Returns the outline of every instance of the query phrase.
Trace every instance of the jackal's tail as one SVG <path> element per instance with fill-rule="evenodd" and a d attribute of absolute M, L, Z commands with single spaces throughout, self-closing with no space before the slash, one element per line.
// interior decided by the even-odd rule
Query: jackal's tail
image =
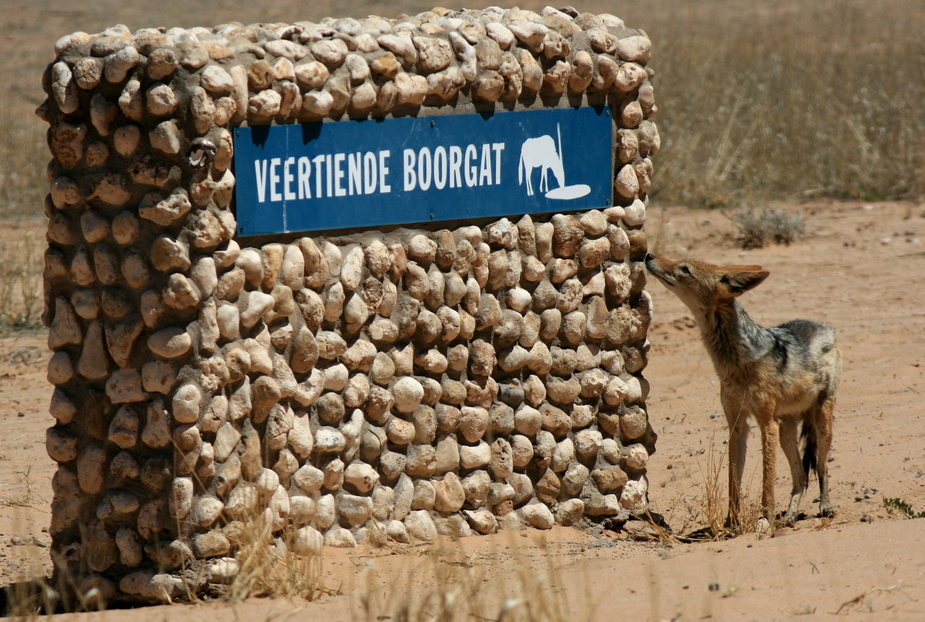
<path fill-rule="evenodd" d="M 818 478 L 818 464 L 817 451 L 818 445 L 816 431 L 812 421 L 808 420 L 803 423 L 802 430 L 803 448 L 802 465 L 806 476 L 804 489 L 808 487 L 810 471 L 815 471 Z"/>

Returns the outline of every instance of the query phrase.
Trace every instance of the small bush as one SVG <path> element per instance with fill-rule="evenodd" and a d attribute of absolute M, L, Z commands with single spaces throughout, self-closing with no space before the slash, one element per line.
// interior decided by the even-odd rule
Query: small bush
<path fill-rule="evenodd" d="M 735 210 L 731 218 L 738 228 L 740 233 L 739 242 L 744 248 L 760 248 L 772 243 L 789 245 L 794 242 L 806 237 L 806 223 L 802 215 L 789 213 L 778 208 L 772 209 L 766 208 L 757 213 L 754 209 L 743 209 Z"/>
<path fill-rule="evenodd" d="M 915 512 L 911 505 L 899 498 L 884 498 L 883 503 L 886 509 L 892 513 L 893 511 L 897 511 L 912 519 L 925 518 L 925 511 Z"/>

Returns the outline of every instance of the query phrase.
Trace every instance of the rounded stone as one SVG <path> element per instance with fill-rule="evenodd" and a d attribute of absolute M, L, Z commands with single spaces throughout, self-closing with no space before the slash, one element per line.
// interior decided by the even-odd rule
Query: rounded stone
<path fill-rule="evenodd" d="M 540 405 L 546 397 L 546 392 L 545 385 L 541 379 L 535 375 L 531 375 L 524 381 L 523 386 L 526 403 L 531 406 L 536 407 Z"/>
<path fill-rule="evenodd" d="M 146 104 L 149 113 L 154 116 L 165 116 L 173 113 L 177 106 L 178 102 L 177 97 L 172 88 L 168 85 L 161 83 L 152 86 L 146 93 Z"/>
<path fill-rule="evenodd" d="M 437 250 L 437 244 L 427 236 L 422 234 L 418 234 L 410 238 L 407 245 L 407 250 L 408 254 L 411 258 L 428 264 L 434 261 Z"/>
<path fill-rule="evenodd" d="M 648 425 L 646 412 L 641 408 L 637 406 L 631 406 L 626 408 L 626 412 L 620 416 L 620 428 L 623 434 L 629 439 L 635 439 L 641 437 L 647 431 Z"/>
<path fill-rule="evenodd" d="M 344 483 L 360 494 L 365 494 L 372 490 L 379 482 L 379 475 L 374 468 L 367 464 L 359 462 L 353 462 L 346 467 L 344 474 Z"/>
<path fill-rule="evenodd" d="M 620 504 L 625 508 L 631 510 L 641 510 L 647 508 L 647 491 L 648 485 L 644 476 L 638 480 L 630 480 L 626 482 L 620 495 Z"/>
<path fill-rule="evenodd" d="M 533 436 L 542 428 L 543 420 L 542 414 L 537 410 L 527 405 L 523 405 L 514 413 L 514 424 L 515 428 L 519 433 L 529 437 Z"/>
<path fill-rule="evenodd" d="M 324 475 L 323 488 L 330 491 L 336 491 L 340 489 L 343 483 L 343 476 L 345 465 L 343 461 L 339 458 L 335 458 L 326 464 L 323 469 Z"/>
<path fill-rule="evenodd" d="M 491 446 L 492 454 L 490 465 L 490 469 L 493 475 L 497 479 L 504 479 L 510 476 L 513 472 L 513 453 L 512 446 L 505 438 L 497 438 Z"/>
<path fill-rule="evenodd" d="M 515 468 L 524 468 L 529 465 L 534 455 L 533 443 L 525 436 L 518 434 L 511 436 L 510 442 L 511 448 L 512 463 Z"/>
<path fill-rule="evenodd" d="M 435 472 L 439 474 L 450 472 L 455 472 L 459 466 L 459 446 L 454 435 L 449 435 L 437 442 L 436 447 L 436 463 Z"/>
<path fill-rule="evenodd" d="M 466 500 L 465 491 L 459 479 L 455 473 L 450 472 L 445 475 L 443 480 L 434 481 L 435 494 L 434 509 L 440 512 L 447 513 L 453 513 L 459 511 L 462 507 Z"/>
<path fill-rule="evenodd" d="M 192 345 L 192 338 L 183 328 L 177 327 L 170 327 L 153 333 L 148 339 L 148 347 L 156 354 L 161 357 L 170 359 L 182 356 L 188 352 Z"/>
<path fill-rule="evenodd" d="M 386 354 L 382 352 L 377 352 L 370 369 L 370 379 L 375 383 L 382 386 L 387 386 L 391 381 L 395 373 L 395 365 L 392 359 Z"/>
<path fill-rule="evenodd" d="M 566 380 L 550 376 L 546 382 L 547 397 L 551 400 L 560 404 L 571 404 L 578 396 L 581 390 L 581 386 L 579 382 L 573 378 Z"/>
<path fill-rule="evenodd" d="M 574 438 L 575 448 L 578 455 L 581 459 L 587 459 L 592 457 L 598 453 L 603 444 L 603 435 L 597 430 L 586 429 L 576 433 Z"/>
<path fill-rule="evenodd" d="M 636 198 L 631 205 L 626 207 L 623 219 L 627 226 L 632 227 L 637 227 L 644 224 L 646 215 L 646 207 L 644 202 Z"/>
<path fill-rule="evenodd" d="M 46 432 L 46 449 L 49 456 L 57 462 L 69 462 L 75 459 L 78 451 L 77 446 L 78 438 L 70 434 L 65 428 L 51 427 Z"/>
<path fill-rule="evenodd" d="M 525 521 L 530 525 L 539 529 L 550 529 L 555 523 L 555 518 L 548 506 L 543 503 L 536 503 L 526 505 L 520 510 Z"/>
<path fill-rule="evenodd" d="M 315 411 L 322 422 L 334 425 L 339 424 L 343 419 L 346 412 L 343 398 L 339 394 L 332 392 L 328 392 L 321 395 L 315 403 Z M 346 383 L 346 376 L 343 382 Z"/>
<path fill-rule="evenodd" d="M 333 495 L 329 494 L 320 497 L 316 501 L 315 526 L 319 529 L 328 529 L 336 520 L 336 503 Z"/>
<path fill-rule="evenodd" d="M 413 423 L 393 416 L 386 424 L 385 429 L 389 440 L 396 445 L 406 445 L 412 441 L 416 435 L 416 431 Z"/>
<path fill-rule="evenodd" d="M 320 490 L 324 479 L 324 472 L 314 466 L 306 464 L 296 471 L 292 476 L 292 482 L 302 490 L 309 494 L 314 493 Z"/>
<path fill-rule="evenodd" d="M 458 426 L 458 430 L 468 442 L 474 443 L 480 440 L 484 435 L 487 430 L 490 419 L 489 413 L 487 409 L 479 407 L 464 406 L 461 410 L 461 414 Z"/>
<path fill-rule="evenodd" d="M 202 397 L 202 392 L 198 385 L 190 383 L 180 387 L 175 394 L 172 401 L 172 413 L 175 421 L 179 423 L 194 423 L 199 420 Z"/>
<path fill-rule="evenodd" d="M 292 550 L 296 555 L 305 556 L 313 556 L 320 555 L 323 549 L 324 537 L 319 531 L 309 526 L 304 526 L 296 530 L 291 545 Z"/>
<path fill-rule="evenodd" d="M 555 514 L 555 519 L 557 524 L 565 526 L 570 526 L 579 522 L 584 514 L 585 506 L 584 502 L 580 499 L 573 498 L 564 501 L 558 504 Z"/>
<path fill-rule="evenodd" d="M 351 377 L 348 381 L 343 397 L 345 405 L 352 408 L 357 408 L 362 406 L 365 402 L 369 394 L 371 386 L 367 375 L 358 374 Z"/>
<path fill-rule="evenodd" d="M 324 378 L 324 390 L 338 392 L 343 390 L 347 383 L 349 376 L 349 372 L 346 366 L 339 363 L 327 368 L 323 370 Z"/>
<path fill-rule="evenodd" d="M 403 377 L 396 381 L 390 389 L 395 400 L 394 406 L 399 412 L 406 413 L 412 412 L 420 405 L 424 395 L 424 390 L 422 385 L 416 379 L 409 377 Z"/>
<path fill-rule="evenodd" d="M 411 444 L 407 446 L 405 473 L 414 477 L 430 477 L 435 473 L 436 467 L 436 451 L 434 446 L 427 444 Z"/>
<path fill-rule="evenodd" d="M 373 509 L 373 500 L 369 497 L 364 497 L 343 492 L 339 492 L 335 498 L 337 513 L 342 519 L 347 521 L 350 525 L 355 527 L 363 524 L 372 515 Z M 347 534 L 351 534 L 348 530 Z"/>
<path fill-rule="evenodd" d="M 362 278 L 365 261 L 363 249 L 359 246 L 355 246 L 348 252 L 344 258 L 340 274 L 340 279 L 342 284 L 347 291 L 355 291 L 359 286 Z"/>
<path fill-rule="evenodd" d="M 471 527 L 477 532 L 483 534 L 491 534 L 497 532 L 499 526 L 497 517 L 491 511 L 485 510 L 466 510 L 464 513 Z"/>
<path fill-rule="evenodd" d="M 626 199 L 634 199 L 639 191 L 639 183 L 636 171 L 631 165 L 626 165 L 618 172 L 614 182 L 614 188 L 619 195 Z"/>
<path fill-rule="evenodd" d="M 569 438 L 565 438 L 561 442 L 557 443 L 552 453 L 550 464 L 550 468 L 555 472 L 561 472 L 567 469 L 575 453 L 573 440 Z"/>
<path fill-rule="evenodd" d="M 436 526 L 430 514 L 427 510 L 410 511 L 404 520 L 404 525 L 410 538 L 420 541 L 430 542 L 436 540 L 438 534 Z"/>
<path fill-rule="evenodd" d="M 643 444 L 635 443 L 624 448 L 622 453 L 625 466 L 630 469 L 640 471 L 646 468 L 649 456 Z"/>
<path fill-rule="evenodd" d="M 556 256 L 566 258 L 573 257 L 578 251 L 584 238 L 584 230 L 579 221 L 570 215 L 561 214 L 557 214 L 552 217 L 553 230 L 552 243 L 552 249 Z"/>
<path fill-rule="evenodd" d="M 469 350 L 469 357 L 470 369 L 474 376 L 491 376 L 497 361 L 496 360 L 495 350 L 491 343 L 481 339 L 477 339 L 471 343 Z"/>
<path fill-rule="evenodd" d="M 422 368 L 427 372 L 439 374 L 446 371 L 448 364 L 446 356 L 436 349 L 431 349 L 419 355 L 415 360 L 415 364 Z"/>
<path fill-rule="evenodd" d="M 491 460 L 492 452 L 489 444 L 482 440 L 475 446 L 462 445 L 459 449 L 460 457 L 460 465 L 465 469 L 474 469 L 488 465 Z"/>
<path fill-rule="evenodd" d="M 523 313 L 528 308 L 532 302 L 532 295 L 527 291 L 519 287 L 515 287 L 508 291 L 508 296 L 507 301 L 510 308 L 519 313 Z"/>
<path fill-rule="evenodd" d="M 346 439 L 343 433 L 334 427 L 322 426 L 315 432 L 314 441 L 314 451 L 321 453 L 338 453 L 346 448 Z"/>

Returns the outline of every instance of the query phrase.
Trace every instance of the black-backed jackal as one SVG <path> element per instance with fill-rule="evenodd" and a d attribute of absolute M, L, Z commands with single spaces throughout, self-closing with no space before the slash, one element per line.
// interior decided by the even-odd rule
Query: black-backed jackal
<path fill-rule="evenodd" d="M 736 297 L 761 283 L 770 273 L 757 266 L 717 266 L 697 261 L 673 261 L 648 254 L 646 258 L 647 269 L 684 303 L 692 312 L 720 380 L 722 404 L 729 429 L 729 524 L 739 523 L 740 490 L 744 471 L 749 418 L 756 419 L 761 432 L 763 457 L 762 507 L 768 519 L 774 521 L 774 492 L 777 442 L 781 445 L 790 467 L 793 485 L 789 506 L 783 517 L 785 524 L 795 520 L 802 495 L 807 487 L 809 471 L 814 468 L 819 480 L 821 514 L 827 516 L 835 513 L 828 494 L 827 460 L 832 441 L 835 397 L 841 370 L 841 355 L 836 347 L 834 330 L 825 323 L 803 320 L 794 320 L 773 328 L 763 328 L 751 319 Z M 798 445 L 798 428 L 801 424 L 804 443 L 802 462 Z"/>

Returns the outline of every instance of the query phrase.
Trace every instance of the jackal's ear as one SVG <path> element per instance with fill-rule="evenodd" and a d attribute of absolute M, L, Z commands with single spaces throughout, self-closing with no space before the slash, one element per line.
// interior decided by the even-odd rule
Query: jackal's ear
<path fill-rule="evenodd" d="M 735 266 L 727 269 L 726 273 L 722 276 L 721 280 L 727 287 L 731 295 L 735 297 L 755 287 L 761 283 L 769 276 L 769 272 L 760 268 L 760 266 Z"/>

